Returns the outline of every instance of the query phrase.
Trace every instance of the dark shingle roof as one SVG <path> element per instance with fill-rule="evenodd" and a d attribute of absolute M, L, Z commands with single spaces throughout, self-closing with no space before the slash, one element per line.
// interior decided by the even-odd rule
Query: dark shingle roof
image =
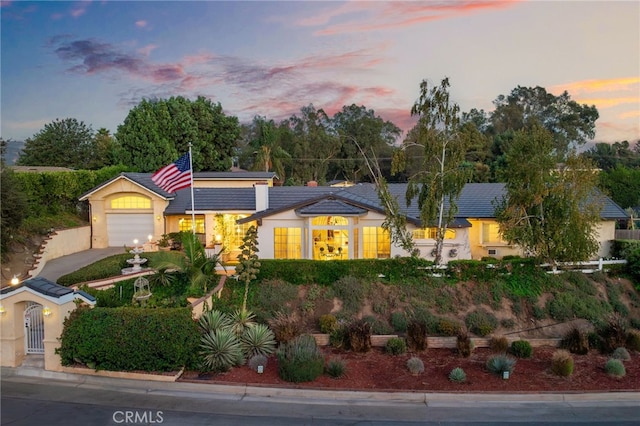
<path fill-rule="evenodd" d="M 46 296 L 52 297 L 57 299 L 62 297 L 71 293 L 77 294 L 91 301 L 95 301 L 94 297 L 82 291 L 75 291 L 67 287 L 65 287 L 41 277 L 35 277 L 26 280 L 15 286 L 6 287 L 2 289 L 1 293 L 6 294 L 21 288 L 26 287 L 39 293 Z"/>
<path fill-rule="evenodd" d="M 367 209 L 355 206 L 336 199 L 325 199 L 309 205 L 296 209 L 296 213 L 303 215 L 340 215 L 345 216 L 362 215 L 367 213 Z"/>

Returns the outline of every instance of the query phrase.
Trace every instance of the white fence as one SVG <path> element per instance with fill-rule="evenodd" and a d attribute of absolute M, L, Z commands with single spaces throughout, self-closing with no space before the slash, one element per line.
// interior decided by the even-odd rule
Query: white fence
<path fill-rule="evenodd" d="M 604 260 L 601 258 L 595 261 L 575 262 L 561 262 L 554 266 L 550 264 L 541 264 L 540 267 L 547 268 L 551 268 L 547 273 L 557 274 L 567 270 L 578 271 L 584 273 L 593 273 L 597 271 L 607 271 L 606 266 L 611 265 L 623 265 L 628 262 L 625 260 Z"/>

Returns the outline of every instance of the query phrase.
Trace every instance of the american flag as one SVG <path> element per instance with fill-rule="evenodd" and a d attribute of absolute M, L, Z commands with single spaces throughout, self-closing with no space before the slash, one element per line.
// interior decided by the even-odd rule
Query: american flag
<path fill-rule="evenodd" d="M 170 193 L 191 186 L 192 174 L 189 153 L 186 153 L 176 161 L 160 169 L 152 175 L 152 181 L 161 188 Z"/>

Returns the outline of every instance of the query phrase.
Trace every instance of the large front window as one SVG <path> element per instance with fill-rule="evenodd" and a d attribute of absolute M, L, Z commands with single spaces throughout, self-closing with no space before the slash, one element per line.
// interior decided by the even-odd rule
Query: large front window
<path fill-rule="evenodd" d="M 311 219 L 313 246 L 313 258 L 317 260 L 339 260 L 348 259 L 349 247 L 349 218 L 341 216 L 318 216 Z"/>
<path fill-rule="evenodd" d="M 193 222 L 191 217 L 186 218 L 180 218 L 178 222 L 179 224 L 179 231 L 192 232 L 192 228 Z M 195 234 L 205 234 L 205 221 L 203 217 L 196 217 L 195 222 Z"/>
<path fill-rule="evenodd" d="M 499 225 L 496 223 L 487 222 L 482 224 L 482 244 L 493 244 L 497 243 L 501 244 L 505 243 L 499 231 Z"/>
<path fill-rule="evenodd" d="M 123 196 L 116 198 L 112 199 L 110 203 L 111 209 L 151 209 L 151 201 L 148 197 L 136 196 L 132 195 L 130 196 Z"/>
<path fill-rule="evenodd" d="M 437 239 L 437 232 L 438 228 L 434 227 L 423 229 L 418 229 L 413 231 L 413 239 Z M 445 233 L 444 239 L 455 239 L 456 235 L 456 231 L 448 228 Z"/>
<path fill-rule="evenodd" d="M 363 258 L 390 258 L 390 236 L 388 232 L 381 227 L 363 227 L 362 238 Z"/>
<path fill-rule="evenodd" d="M 301 235 L 301 228 L 274 228 L 274 259 L 300 259 L 302 254 Z"/>

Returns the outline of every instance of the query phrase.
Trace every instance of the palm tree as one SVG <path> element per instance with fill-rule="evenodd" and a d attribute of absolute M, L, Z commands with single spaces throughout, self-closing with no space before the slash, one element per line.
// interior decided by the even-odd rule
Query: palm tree
<path fill-rule="evenodd" d="M 196 293 L 202 288 L 205 294 L 213 283 L 215 283 L 216 267 L 219 265 L 224 267 L 220 254 L 207 255 L 206 250 L 196 235 L 190 232 L 186 232 L 182 234 L 182 244 L 184 256 L 180 257 L 176 257 L 170 253 L 158 253 L 156 264 L 156 274 L 153 279 L 159 283 L 169 283 L 177 279 L 182 278 L 186 279 L 192 292 Z"/>
<path fill-rule="evenodd" d="M 285 151 L 280 144 L 280 131 L 272 120 L 267 121 L 262 117 L 254 117 L 254 124 L 256 137 L 251 143 L 256 149 L 254 152 L 255 155 L 254 168 L 268 172 L 273 169 L 280 179 L 284 179 L 284 162 L 292 157 Z"/>

